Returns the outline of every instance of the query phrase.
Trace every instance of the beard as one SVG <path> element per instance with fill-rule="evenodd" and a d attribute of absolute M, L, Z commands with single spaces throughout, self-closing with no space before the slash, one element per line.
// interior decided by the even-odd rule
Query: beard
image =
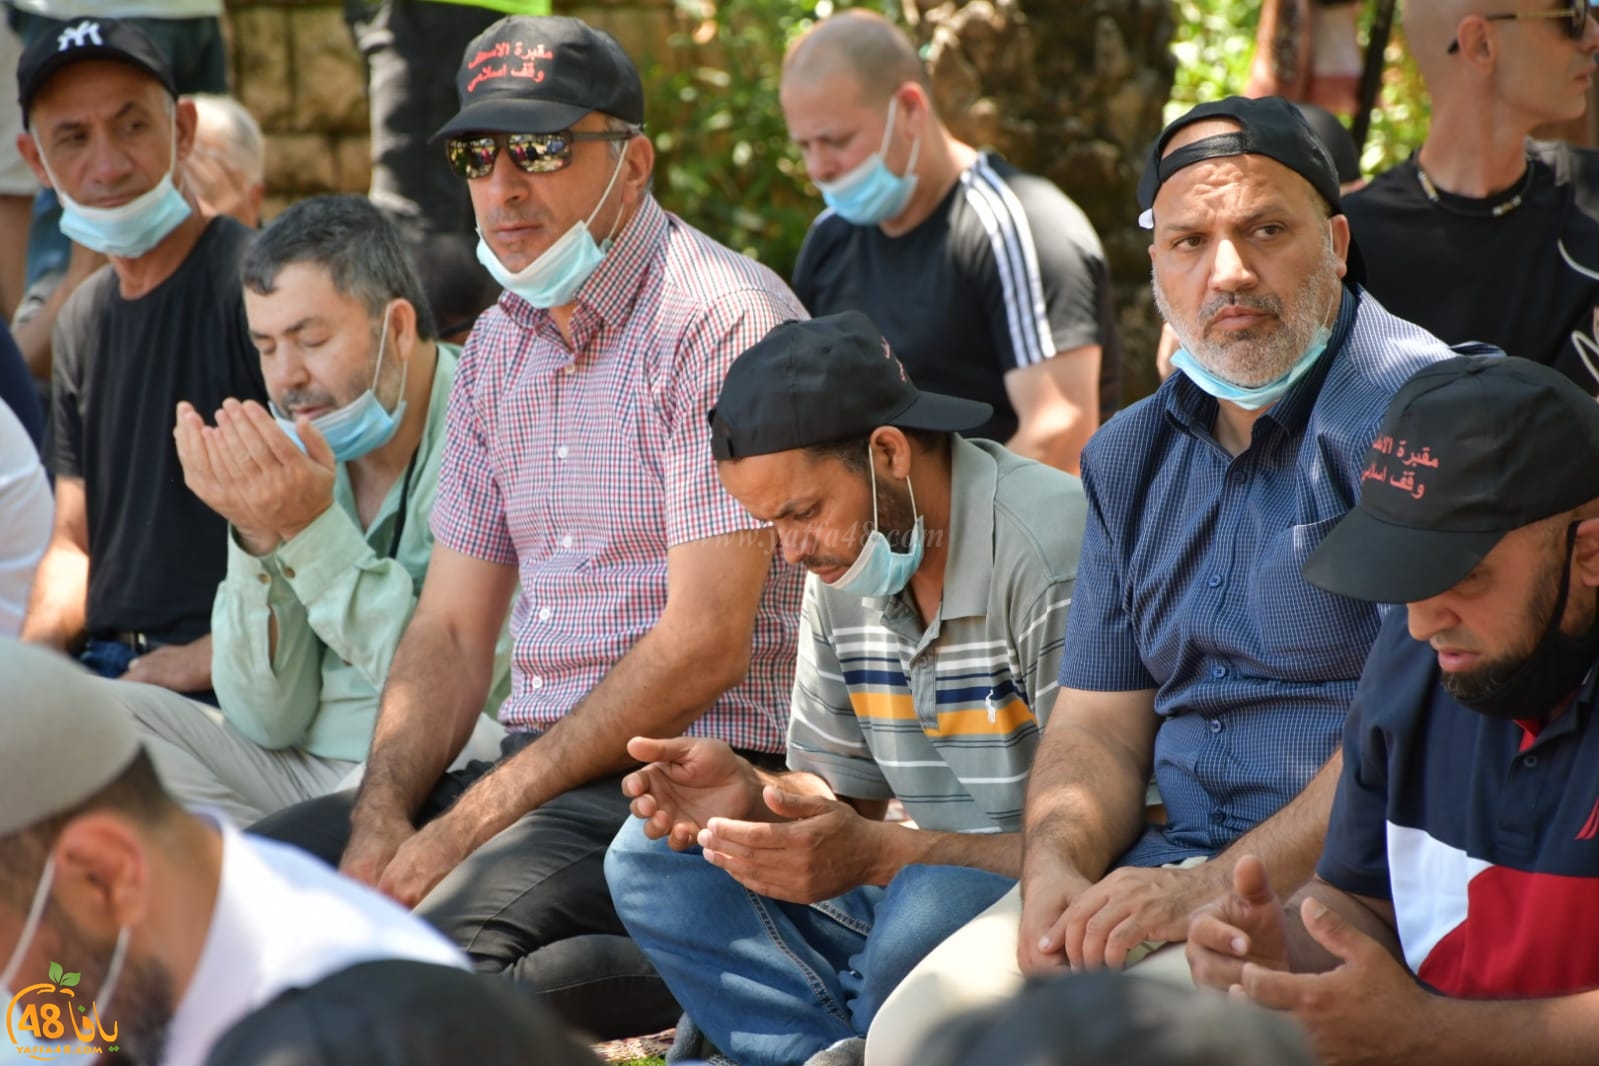
<path fill-rule="evenodd" d="M 1183 349 L 1218 378 L 1240 387 L 1253 388 L 1272 383 L 1287 374 L 1309 349 L 1318 330 L 1324 326 L 1327 315 L 1318 305 L 1318 294 L 1339 284 L 1337 272 L 1338 262 L 1329 232 L 1324 240 L 1322 258 L 1287 299 L 1270 294 L 1234 293 L 1218 295 L 1206 301 L 1193 316 L 1184 315 L 1169 301 L 1154 270 L 1150 273 L 1156 308 L 1176 335 Z M 1275 327 L 1270 321 L 1242 330 L 1225 332 L 1215 338 L 1206 337 L 1206 323 L 1228 307 L 1242 307 L 1276 316 Z"/>
<path fill-rule="evenodd" d="M 174 984 L 168 971 L 157 959 L 136 957 L 130 951 L 108 1010 L 101 1014 L 100 1022 L 107 1031 L 116 1026 L 115 1043 L 137 1063 L 153 1066 L 164 1057 L 170 1023 L 175 1010 Z M 64 915 L 58 914 L 48 922 L 57 939 L 54 952 L 60 959 L 85 960 L 81 965 L 83 972 L 99 974 L 98 986 L 103 987 L 115 949 L 115 940 L 101 940 L 89 934 Z M 86 1003 L 95 997 L 82 990 L 77 1000 Z"/>
<path fill-rule="evenodd" d="M 1441 684 L 1448 694 L 1465 705 L 1480 701 L 1501 690 L 1528 660 L 1551 623 L 1560 592 L 1559 583 L 1564 568 L 1559 558 L 1551 558 L 1544 565 L 1535 583 L 1535 592 L 1524 613 L 1520 636 L 1513 649 L 1470 670 L 1441 673 Z"/>
<path fill-rule="evenodd" d="M 908 548 L 915 525 L 915 510 L 908 491 L 886 484 L 881 484 L 878 493 L 878 529 L 888 541 L 891 548 L 897 552 L 902 552 Z"/>

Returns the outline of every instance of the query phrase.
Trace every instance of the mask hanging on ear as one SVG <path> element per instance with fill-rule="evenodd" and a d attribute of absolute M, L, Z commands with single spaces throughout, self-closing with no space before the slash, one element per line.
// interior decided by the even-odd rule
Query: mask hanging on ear
<path fill-rule="evenodd" d="M 915 519 L 905 552 L 895 552 L 879 526 L 875 464 L 868 444 L 869 466 L 873 504 L 873 529 L 866 539 L 856 560 L 845 573 L 828 586 L 833 589 L 866 598 L 878 598 L 896 595 L 903 590 L 923 561 L 925 541 L 923 517 L 916 513 L 913 488 L 907 477 L 907 486 Z"/>

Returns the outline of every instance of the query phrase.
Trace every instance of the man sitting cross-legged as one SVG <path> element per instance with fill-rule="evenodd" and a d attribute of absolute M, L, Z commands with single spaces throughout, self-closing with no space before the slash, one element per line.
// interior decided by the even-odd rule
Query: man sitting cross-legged
<path fill-rule="evenodd" d="M 179 404 L 175 437 L 186 481 L 193 492 L 229 522 L 226 572 L 212 609 L 213 681 L 221 711 L 151 686 L 125 685 L 120 698 L 133 714 L 164 784 L 178 800 L 220 808 L 240 825 L 333 790 L 366 758 L 384 681 L 423 582 L 434 540 L 427 518 L 437 494 L 447 405 L 459 349 L 436 343 L 434 323 L 396 229 L 368 200 L 354 196 L 308 199 L 288 209 L 248 248 L 243 265 L 246 315 L 279 421 L 258 403 L 229 399 L 208 427 L 190 404 Z M 496 708 L 508 690 L 509 642 L 502 634 L 487 713 Z M 469 754 L 480 759 L 497 755 L 499 726 L 483 717 Z"/>
<path fill-rule="evenodd" d="M 635 814 L 608 853 L 606 873 L 620 916 L 694 1022 L 722 1052 L 744 1065 L 860 1062 L 867 1027 L 882 1000 L 927 950 L 1010 888 L 1020 869 L 1020 807 L 1032 757 L 1053 690 L 1086 510 L 1077 478 L 952 432 L 984 423 L 988 405 L 916 390 L 874 326 L 858 311 L 779 327 L 733 363 L 712 416 L 712 445 L 722 483 L 753 515 L 774 525 L 788 561 L 808 568 L 785 774 L 764 773 L 717 741 L 634 739 L 628 751 L 651 765 L 623 780 Z M 897 795 L 920 829 L 883 822 L 886 803 Z"/>

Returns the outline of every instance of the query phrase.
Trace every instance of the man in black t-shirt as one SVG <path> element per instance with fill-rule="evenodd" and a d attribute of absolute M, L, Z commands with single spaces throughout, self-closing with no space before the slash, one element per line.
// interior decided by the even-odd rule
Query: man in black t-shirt
<path fill-rule="evenodd" d="M 28 48 L 17 68 L 19 95 L 28 129 L 19 146 L 38 177 L 55 188 L 63 204 L 63 230 L 77 242 L 110 256 L 110 264 L 81 285 L 64 307 L 56 328 L 50 459 L 57 476 L 55 532 L 39 568 L 23 629 L 23 639 L 65 648 L 83 645 L 83 661 L 98 672 L 208 697 L 211 660 L 209 629 L 212 599 L 225 567 L 226 523 L 186 488 L 172 434 L 179 400 L 210 412 L 229 396 L 266 398 L 260 367 L 245 324 L 237 264 L 251 232 L 230 218 L 208 218 L 173 181 L 193 143 L 196 119 L 193 104 L 177 100 L 171 72 L 156 46 L 131 23 L 86 17 Z"/>
<path fill-rule="evenodd" d="M 1408 42 L 1432 98 L 1432 116 L 1427 138 L 1419 151 L 1343 203 L 1368 265 L 1367 287 L 1392 313 L 1419 324 L 1451 343 L 1478 339 L 1514 355 L 1557 367 L 1592 395 L 1599 391 L 1599 151 L 1527 140 L 1533 128 L 1583 115 L 1599 43 L 1599 26 L 1588 16 L 1587 0 L 1571 0 L 1557 8 L 1496 0 L 1414 0 L 1403 8 Z"/>
<path fill-rule="evenodd" d="M 869 315 L 922 387 L 991 404 L 995 416 L 972 434 L 1008 444 L 1014 451 L 1076 473 L 1080 449 L 1101 421 L 1118 407 L 1119 355 L 1105 258 L 1098 238 L 1084 213 L 1054 185 L 954 139 L 933 110 L 928 74 L 908 39 L 883 17 L 856 8 L 824 20 L 794 44 L 785 60 L 780 98 L 790 133 L 830 208 L 815 221 L 799 256 L 792 287 L 813 316 L 857 309 Z"/>

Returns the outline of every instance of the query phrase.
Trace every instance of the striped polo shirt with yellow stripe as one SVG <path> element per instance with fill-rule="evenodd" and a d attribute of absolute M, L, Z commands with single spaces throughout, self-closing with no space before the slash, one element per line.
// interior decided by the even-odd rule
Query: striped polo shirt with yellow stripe
<path fill-rule="evenodd" d="M 950 537 L 942 602 L 931 625 L 924 627 L 908 594 L 866 599 L 833 590 L 812 576 L 807 577 L 788 739 L 790 768 L 818 773 L 841 795 L 864 799 L 898 798 L 922 828 L 958 832 L 1019 832 L 1027 775 L 1054 693 L 1086 512 L 1085 498 L 1078 478 L 1014 455 L 996 443 L 953 440 Z"/>

